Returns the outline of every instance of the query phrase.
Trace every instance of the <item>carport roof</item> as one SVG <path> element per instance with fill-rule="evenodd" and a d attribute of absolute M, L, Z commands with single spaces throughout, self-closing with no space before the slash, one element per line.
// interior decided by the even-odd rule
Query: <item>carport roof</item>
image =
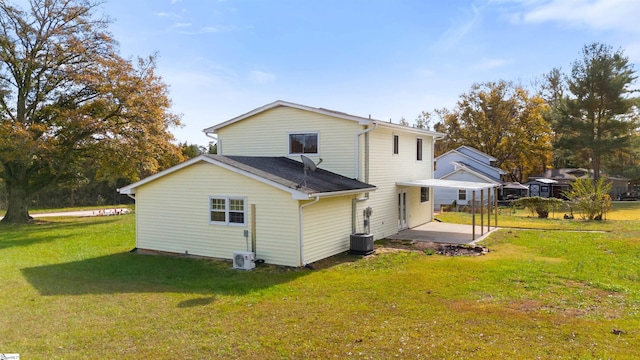
<path fill-rule="evenodd" d="M 493 188 L 497 186 L 496 184 L 479 182 L 460 181 L 454 180 L 432 179 L 425 179 L 423 180 L 410 180 L 397 182 L 396 185 L 404 186 L 419 187 L 449 188 L 471 190 L 480 190 L 484 189 Z"/>

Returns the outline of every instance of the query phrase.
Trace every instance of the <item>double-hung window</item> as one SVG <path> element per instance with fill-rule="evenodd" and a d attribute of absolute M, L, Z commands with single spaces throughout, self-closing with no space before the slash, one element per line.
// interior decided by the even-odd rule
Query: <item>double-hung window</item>
<path fill-rule="evenodd" d="M 209 200 L 210 214 L 210 224 L 231 225 L 246 225 L 246 198 L 242 197 L 220 196 L 211 196 Z"/>
<path fill-rule="evenodd" d="M 298 154 L 319 154 L 318 144 L 319 144 L 319 133 L 289 133 L 289 155 Z"/>
<path fill-rule="evenodd" d="M 467 197 L 467 193 L 465 189 L 459 189 L 458 192 L 458 200 L 462 201 L 466 201 Z"/>

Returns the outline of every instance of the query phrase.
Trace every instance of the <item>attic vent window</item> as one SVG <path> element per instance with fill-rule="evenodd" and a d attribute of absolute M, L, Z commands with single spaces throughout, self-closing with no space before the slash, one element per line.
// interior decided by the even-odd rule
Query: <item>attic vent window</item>
<path fill-rule="evenodd" d="M 289 133 L 289 155 L 300 154 L 318 154 L 318 140 L 319 136 L 318 133 Z"/>

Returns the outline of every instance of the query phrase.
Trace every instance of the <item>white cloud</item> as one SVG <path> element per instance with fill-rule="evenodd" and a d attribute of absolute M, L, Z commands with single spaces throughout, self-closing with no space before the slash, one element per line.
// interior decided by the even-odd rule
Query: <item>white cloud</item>
<path fill-rule="evenodd" d="M 161 12 L 157 12 L 153 13 L 154 16 L 166 18 L 181 18 L 181 15 L 171 12 L 167 12 L 159 11 Z"/>
<path fill-rule="evenodd" d="M 452 24 L 436 43 L 436 48 L 450 49 L 456 45 L 471 31 L 478 26 L 482 19 L 481 9 L 473 5 L 471 7 L 471 16 L 463 20 L 454 20 Z"/>
<path fill-rule="evenodd" d="M 250 81 L 255 82 L 253 83 L 264 84 L 269 83 L 275 80 L 277 75 L 256 70 L 254 70 L 249 72 L 249 77 Z"/>
<path fill-rule="evenodd" d="M 550 22 L 558 22 L 574 27 L 585 27 L 600 30 L 621 30 L 636 33 L 640 33 L 638 22 L 640 18 L 640 1 L 630 0 L 538 0 L 532 1 L 512 0 L 510 1 L 494 1 L 501 4 L 519 4 L 520 9 L 511 12 L 511 19 L 516 22 L 535 23 Z"/>

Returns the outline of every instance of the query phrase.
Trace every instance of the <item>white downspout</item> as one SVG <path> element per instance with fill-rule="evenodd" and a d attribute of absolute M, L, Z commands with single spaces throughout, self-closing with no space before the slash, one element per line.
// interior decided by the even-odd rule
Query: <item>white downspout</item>
<path fill-rule="evenodd" d="M 213 139 L 218 146 L 217 147 L 217 155 L 221 155 L 221 147 L 220 140 L 216 137 L 212 135 L 210 134 L 212 133 L 205 133 L 205 137 L 206 136 L 212 139 Z"/>
<path fill-rule="evenodd" d="M 299 209 L 299 216 L 300 238 L 300 266 L 304 266 L 304 253 L 304 218 L 303 209 L 308 206 L 315 204 L 319 202 L 320 198 L 319 196 L 316 196 L 314 201 L 310 202 L 311 203 L 302 204 Z"/>
<path fill-rule="evenodd" d="M 369 132 L 376 129 L 379 125 L 377 123 L 373 123 L 374 127 L 368 128 L 358 133 L 356 133 L 355 138 L 355 174 L 354 178 L 359 180 L 359 136 L 361 135 Z M 368 156 L 365 157 L 365 162 L 367 162 L 366 166 L 368 166 Z"/>

